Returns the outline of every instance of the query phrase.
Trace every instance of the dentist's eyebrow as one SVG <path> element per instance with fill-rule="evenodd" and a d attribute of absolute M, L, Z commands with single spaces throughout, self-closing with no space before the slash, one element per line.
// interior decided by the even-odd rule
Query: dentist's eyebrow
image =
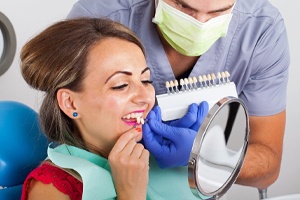
<path fill-rule="evenodd" d="M 234 4 L 233 2 L 233 4 L 226 6 L 225 7 L 214 10 L 208 11 L 208 14 L 223 12 L 228 10 L 232 8 Z M 183 1 L 182 0 L 178 0 L 176 1 L 184 7 L 195 11 L 199 11 L 195 8 L 194 8 L 187 4 Z"/>
<path fill-rule="evenodd" d="M 105 82 L 105 84 L 114 76 L 118 74 L 124 74 L 130 76 L 132 76 L 132 72 L 124 71 L 117 71 L 114 73 L 109 77 L 108 78 Z"/>
<path fill-rule="evenodd" d="M 208 14 L 217 13 L 223 12 L 229 10 L 233 7 L 234 3 L 232 4 L 227 6 L 219 9 L 213 10 L 208 12 Z"/>
<path fill-rule="evenodd" d="M 180 6 L 182 6 L 189 9 L 197 11 L 198 10 L 194 8 L 184 2 L 185 1 L 180 0 L 176 0 L 175 3 L 177 2 L 178 3 L 182 5 Z"/>

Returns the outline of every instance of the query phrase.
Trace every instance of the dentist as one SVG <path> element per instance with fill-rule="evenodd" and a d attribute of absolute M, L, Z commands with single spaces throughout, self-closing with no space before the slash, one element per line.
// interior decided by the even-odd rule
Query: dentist
<path fill-rule="evenodd" d="M 236 84 L 238 96 L 246 103 L 250 116 L 250 140 L 245 162 L 236 183 L 261 189 L 266 188 L 277 180 L 280 170 L 286 115 L 286 95 L 290 60 L 287 36 L 284 21 L 278 10 L 267 0 L 148 0 L 124 0 L 120 1 L 88 0 L 79 0 L 73 7 L 67 18 L 86 17 L 109 18 L 125 25 L 135 32 L 142 42 L 146 49 L 147 66 L 151 68 L 151 77 L 156 94 L 165 93 L 165 81 L 224 71 L 228 71 L 231 76 L 231 80 Z M 186 165 L 194 135 L 190 132 L 197 131 L 207 110 L 206 102 L 199 105 L 191 105 L 188 114 L 177 121 L 165 123 L 160 120 L 159 106 L 150 111 L 148 124 L 143 126 L 143 139 L 146 147 L 156 158 L 161 167 L 165 168 Z M 174 147 L 173 152 L 170 147 Z"/>

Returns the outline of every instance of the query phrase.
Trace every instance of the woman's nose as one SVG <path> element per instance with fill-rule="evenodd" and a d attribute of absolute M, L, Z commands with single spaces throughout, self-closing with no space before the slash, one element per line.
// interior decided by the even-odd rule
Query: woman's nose
<path fill-rule="evenodd" d="M 151 85 L 150 84 L 146 86 L 143 84 L 139 84 L 136 89 L 135 94 L 133 100 L 136 103 L 142 104 L 140 103 L 148 104 L 154 102 L 155 95 L 154 91 L 154 87 Z"/>

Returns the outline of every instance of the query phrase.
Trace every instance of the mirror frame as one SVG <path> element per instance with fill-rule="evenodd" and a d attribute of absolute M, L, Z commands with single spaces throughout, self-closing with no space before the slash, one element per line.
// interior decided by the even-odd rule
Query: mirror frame
<path fill-rule="evenodd" d="M 9 19 L 1 12 L 0 13 L 0 29 L 2 33 L 3 39 L 3 51 L 0 55 L 0 76 L 4 74 L 8 69 L 11 65 L 13 61 L 15 55 L 16 49 L 16 35 L 13 27 Z"/>
<path fill-rule="evenodd" d="M 249 115 L 246 106 L 242 100 L 238 98 L 229 96 L 223 98 L 216 103 L 209 111 L 206 117 L 200 127 L 194 142 L 190 156 L 188 167 L 188 179 L 189 185 L 191 190 L 195 196 L 201 199 L 217 199 L 224 195 L 228 190 L 234 183 L 239 174 L 241 168 L 243 164 L 246 153 L 248 147 L 249 135 L 250 131 L 249 124 Z M 213 192 L 208 193 L 203 190 L 200 186 L 199 182 L 196 177 L 198 177 L 196 173 L 198 169 L 197 162 L 198 158 L 200 157 L 199 153 L 203 142 L 203 138 L 204 138 L 209 128 L 212 121 L 222 108 L 233 102 L 237 102 L 242 106 L 245 113 L 246 120 L 245 135 L 243 147 L 241 154 L 237 163 L 232 173 L 225 183 L 217 190 Z"/>

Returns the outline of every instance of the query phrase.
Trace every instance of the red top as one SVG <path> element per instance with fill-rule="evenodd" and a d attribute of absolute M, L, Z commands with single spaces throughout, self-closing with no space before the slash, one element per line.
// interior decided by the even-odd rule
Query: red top
<path fill-rule="evenodd" d="M 21 200 L 26 200 L 27 198 L 28 193 L 28 189 L 31 179 L 35 179 L 35 180 L 43 182 L 44 184 L 48 184 L 52 183 L 59 191 L 69 196 L 71 200 L 81 200 L 82 198 L 83 188 L 83 184 L 77 179 L 76 178 L 60 168 L 57 167 L 47 163 L 44 163 L 38 167 L 31 172 L 27 177 L 23 185 L 22 195 Z"/>

